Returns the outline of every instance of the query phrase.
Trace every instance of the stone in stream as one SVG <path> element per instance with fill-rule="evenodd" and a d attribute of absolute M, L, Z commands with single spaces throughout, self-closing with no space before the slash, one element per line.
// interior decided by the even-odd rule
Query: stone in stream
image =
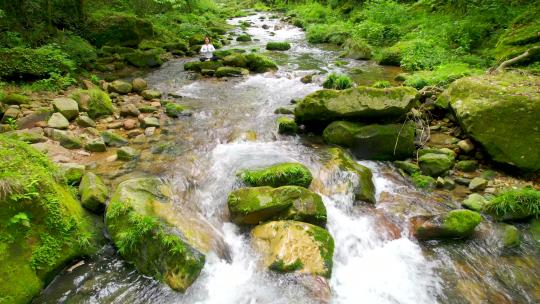
<path fill-rule="evenodd" d="M 383 121 L 392 122 L 396 121 L 403 117 L 413 106 L 417 98 L 418 93 L 414 88 L 406 87 L 396 87 L 380 89 L 369 87 L 359 87 L 339 91 L 326 89 L 317 91 L 307 96 L 296 105 L 295 112 L 296 121 L 301 124 L 312 125 L 316 125 L 322 127 L 333 121 L 345 119 L 367 121 L 374 121 L 379 122 Z"/>
<path fill-rule="evenodd" d="M 240 77 L 245 76 L 249 74 L 249 71 L 246 69 L 238 67 L 234 67 L 224 66 L 225 67 L 220 67 L 215 71 L 214 75 L 219 78 L 224 77 Z"/>
<path fill-rule="evenodd" d="M 65 131 L 53 129 L 52 130 L 51 138 L 59 142 L 62 147 L 69 149 L 79 149 L 83 147 L 83 143 L 80 138 L 76 136 L 76 135 L 69 131 Z"/>
<path fill-rule="evenodd" d="M 12 172 L 8 178 L 2 178 L 3 189 L 0 198 L 0 233 L 2 240 L 0 254 L 0 295 L 4 303 L 30 303 L 50 281 L 54 277 L 70 262 L 94 254 L 101 246 L 97 242 L 99 230 L 77 200 L 68 186 L 60 178 L 60 173 L 57 168 L 45 155 L 23 142 L 0 136 L 0 168 L 5 172 Z M 8 197 L 16 193 L 19 197 L 16 201 Z"/>
<path fill-rule="evenodd" d="M 242 225 L 255 225 L 265 221 L 274 220 L 294 220 L 311 223 L 315 225 L 325 226 L 327 218 L 326 209 L 319 195 L 302 187 L 294 186 L 286 186 L 275 188 L 264 186 L 262 187 L 241 188 L 230 193 L 227 201 L 231 219 L 234 223 Z"/>
<path fill-rule="evenodd" d="M 122 147 L 117 150 L 117 159 L 123 161 L 129 161 L 137 159 L 140 155 L 139 151 L 138 151 L 133 148 L 125 146 L 126 147 Z"/>
<path fill-rule="evenodd" d="M 410 161 L 406 160 L 407 161 L 395 161 L 394 164 L 396 167 L 402 170 L 406 173 L 410 175 L 417 173 L 420 171 L 420 167 L 416 164 Z"/>
<path fill-rule="evenodd" d="M 248 186 L 265 186 L 278 187 L 288 185 L 294 185 L 308 188 L 312 180 L 312 175 L 308 168 L 302 164 L 298 163 L 281 163 L 256 170 L 245 170 L 240 173 L 240 177 Z"/>
<path fill-rule="evenodd" d="M 129 83 L 125 81 L 120 80 L 116 80 L 111 83 L 110 84 L 108 88 L 110 92 L 113 92 L 121 94 L 127 94 L 131 92 L 132 90 L 132 85 Z"/>
<path fill-rule="evenodd" d="M 540 77 L 508 72 L 495 75 L 486 75 L 459 79 L 451 84 L 447 90 L 439 97 L 448 101 L 459 123 L 464 131 L 485 149 L 494 161 L 506 164 L 525 171 L 535 171 L 540 170 L 540 121 L 537 116 L 540 111 L 540 93 L 537 88 Z"/>
<path fill-rule="evenodd" d="M 113 131 L 105 131 L 101 133 L 101 137 L 105 143 L 106 145 L 114 147 L 120 147 L 128 145 L 129 141 L 122 136 L 118 134 Z"/>
<path fill-rule="evenodd" d="M 106 145 L 103 139 L 102 138 L 98 138 L 96 139 L 95 139 L 88 141 L 84 147 L 86 151 L 93 152 L 102 152 L 106 151 Z"/>
<path fill-rule="evenodd" d="M 143 118 L 141 126 L 144 128 L 153 127 L 159 128 L 160 127 L 160 123 L 157 117 L 150 116 L 148 117 Z"/>
<path fill-rule="evenodd" d="M 291 109 L 283 107 L 280 107 L 275 110 L 274 109 L 274 114 L 286 114 L 286 115 L 290 114 L 294 114 L 294 111 Z"/>
<path fill-rule="evenodd" d="M 69 122 L 61 113 L 57 112 L 53 113 L 47 122 L 47 124 L 50 128 L 59 129 L 64 130 L 62 129 L 67 129 L 69 126 Z"/>
<path fill-rule="evenodd" d="M 60 171 L 62 174 L 68 185 L 75 185 L 79 184 L 82 178 L 85 173 L 85 166 L 80 164 L 74 163 L 60 163 L 59 166 Z"/>
<path fill-rule="evenodd" d="M 460 171 L 465 172 L 474 172 L 478 167 L 478 161 L 474 160 L 463 160 L 458 162 L 457 161 L 455 168 Z"/>
<path fill-rule="evenodd" d="M 469 237 L 473 234 L 476 227 L 482 220 L 482 216 L 478 213 L 470 210 L 462 209 L 457 210 L 453 210 L 440 215 L 430 216 L 416 216 L 411 219 L 412 230 L 415 237 L 420 240 L 445 239 L 461 239 Z"/>
<path fill-rule="evenodd" d="M 160 91 L 153 89 L 142 90 L 141 96 L 146 100 L 149 100 L 161 98 L 162 94 Z"/>
<path fill-rule="evenodd" d="M 77 124 L 78 125 L 82 127 L 96 127 L 96 124 L 94 120 L 87 116 L 79 116 L 75 121 Z"/>
<path fill-rule="evenodd" d="M 276 122 L 277 122 L 278 132 L 280 134 L 290 134 L 288 135 L 296 134 L 298 131 L 298 127 L 296 123 L 293 118 L 289 117 L 279 117 Z"/>
<path fill-rule="evenodd" d="M 341 121 L 337 121 L 332 123 L 324 130 L 323 135 L 325 141 L 330 144 L 334 144 L 350 148 L 355 156 L 361 159 L 386 160 L 394 160 L 405 159 L 411 157 L 415 149 L 414 142 L 415 131 L 413 123 L 381 125 L 364 125 L 356 123 Z"/>
<path fill-rule="evenodd" d="M 172 289 L 184 292 L 198 277 L 205 263 L 205 256 L 202 252 L 208 252 L 211 246 L 212 238 L 199 222 L 194 223 L 196 217 L 179 214 L 175 209 L 172 202 L 170 188 L 158 178 L 138 178 L 125 181 L 119 184 L 107 207 L 106 214 L 106 223 L 108 232 L 120 255 L 127 261 L 134 264 L 140 272 L 168 284 Z"/>
<path fill-rule="evenodd" d="M 499 229 L 500 241 L 503 248 L 508 248 L 519 247 L 521 243 L 521 235 L 519 229 L 517 228 L 513 225 L 506 224 L 502 224 L 502 227 Z"/>
<path fill-rule="evenodd" d="M 469 188 L 470 190 L 475 192 L 482 191 L 487 187 L 488 181 L 485 179 L 480 177 L 476 177 L 472 179 L 469 184 Z"/>
<path fill-rule="evenodd" d="M 479 212 L 483 210 L 484 206 L 488 203 L 488 200 L 481 195 L 476 193 L 471 193 L 466 199 L 461 202 L 462 206 L 468 209 Z"/>
<path fill-rule="evenodd" d="M 106 203 L 109 193 L 109 191 L 107 187 L 99 177 L 93 173 L 89 172 L 83 176 L 79 186 L 79 192 L 81 196 L 81 203 L 84 208 L 98 214 L 102 214 L 105 209 Z"/>
<path fill-rule="evenodd" d="M 52 102 L 53 107 L 56 112 L 60 112 L 67 120 L 71 120 L 77 117 L 79 113 L 79 109 L 78 105 L 76 101 L 70 98 L 55 98 Z"/>
<path fill-rule="evenodd" d="M 246 68 L 247 66 L 247 60 L 245 56 L 246 55 L 236 53 L 227 56 L 223 58 L 223 63 L 226 67 L 227 66 L 242 68 Z"/>
<path fill-rule="evenodd" d="M 337 147 L 327 148 L 323 162 L 323 166 L 319 172 L 319 177 L 314 180 L 312 186 L 319 192 L 329 196 L 338 193 L 346 194 L 351 188 L 353 192 L 355 200 L 376 204 L 375 193 L 375 188 L 372 177 L 372 173 L 370 169 L 354 161 L 349 154 L 342 149 Z"/>
<path fill-rule="evenodd" d="M 172 102 L 170 102 L 165 105 L 165 113 L 170 117 L 176 118 L 186 113 L 186 108 L 183 106 L 179 104 Z"/>
<path fill-rule="evenodd" d="M 423 174 L 428 175 L 433 177 L 437 177 L 445 174 L 453 167 L 454 163 L 454 157 L 447 154 L 441 153 L 426 153 L 418 158 L 418 163 L 421 170 Z"/>
<path fill-rule="evenodd" d="M 313 275 L 320 275 L 329 278 L 332 272 L 334 245 L 334 241 L 331 235 L 325 229 L 311 224 L 293 221 L 273 221 L 258 226 L 253 229 L 251 233 L 254 246 L 262 255 L 264 265 L 270 269 L 279 272 L 296 272 Z"/>

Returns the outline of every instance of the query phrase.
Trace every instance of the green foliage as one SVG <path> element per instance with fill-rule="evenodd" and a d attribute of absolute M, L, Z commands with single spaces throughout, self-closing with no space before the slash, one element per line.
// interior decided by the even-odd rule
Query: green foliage
<path fill-rule="evenodd" d="M 30 225 L 30 219 L 28 215 L 24 212 L 20 212 L 10 218 L 9 223 L 9 224 L 13 224 L 17 225 L 19 224 L 25 227 L 29 227 Z"/>
<path fill-rule="evenodd" d="M 388 81 L 384 81 L 385 80 L 381 81 L 376 81 L 372 86 L 372 87 L 379 88 L 388 88 L 392 86 L 390 82 Z"/>
<path fill-rule="evenodd" d="M 57 45 L 51 44 L 36 49 L 22 48 L 19 47 L 10 49 L 0 49 L 0 78 L 8 79 L 41 78 L 49 77 L 52 73 L 64 75 L 75 70 L 75 63 L 70 59 L 68 55 L 59 49 Z"/>
<path fill-rule="evenodd" d="M 20 94 L 14 93 L 10 93 L 12 94 L 2 94 L 0 97 L 0 103 L 2 103 L 8 105 L 19 105 L 26 104 L 29 102 L 29 98 L 26 96 Z"/>
<path fill-rule="evenodd" d="M 423 189 L 431 189 L 433 188 L 435 184 L 435 180 L 433 177 L 420 174 L 421 173 L 414 173 L 411 175 L 413 183 L 416 187 Z"/>
<path fill-rule="evenodd" d="M 312 176 L 308 168 L 301 164 L 297 163 L 284 163 L 257 170 L 247 170 L 241 173 L 240 176 L 245 183 L 251 186 L 265 186 L 278 187 L 288 185 L 295 185 L 307 188 L 311 184 Z"/>
<path fill-rule="evenodd" d="M 405 78 L 404 85 L 413 87 L 417 89 L 421 89 L 426 86 L 434 86 L 445 87 L 454 81 L 460 78 L 473 75 L 480 74 L 481 70 L 472 68 L 467 63 L 451 63 L 436 67 L 433 71 L 422 71 L 416 72 L 410 75 L 406 75 Z"/>
<path fill-rule="evenodd" d="M 409 71 L 424 70 L 431 70 L 436 66 L 448 61 L 448 54 L 443 48 L 430 42 L 422 40 L 416 40 L 408 47 L 404 49 L 400 63 L 402 68 Z"/>
<path fill-rule="evenodd" d="M 340 75 L 333 73 L 331 73 L 325 80 L 323 83 L 323 87 L 327 89 L 331 89 L 342 90 L 350 88 L 353 86 L 353 82 L 351 78 L 349 76 L 345 75 Z"/>
<path fill-rule="evenodd" d="M 108 94 L 101 90 L 96 88 L 96 89 L 85 90 L 81 90 L 76 92 L 71 95 L 71 97 L 78 102 L 81 107 L 81 95 L 85 94 L 89 95 L 89 99 L 87 107 L 89 117 L 94 119 L 103 116 L 110 115 L 113 113 L 114 109 L 112 102 Z"/>
<path fill-rule="evenodd" d="M 285 41 L 282 42 L 278 41 L 271 41 L 273 42 L 268 42 L 265 49 L 270 50 L 285 51 L 290 49 L 291 47 L 290 43 L 289 43 Z"/>
<path fill-rule="evenodd" d="M 58 91 L 66 89 L 71 86 L 77 83 L 77 80 L 73 78 L 70 74 L 62 75 L 57 73 L 51 72 L 48 79 L 42 79 L 32 83 L 29 88 L 33 91 Z"/>
<path fill-rule="evenodd" d="M 96 60 L 97 59 L 97 55 L 95 47 L 90 44 L 89 42 L 82 38 L 69 32 L 60 32 L 54 40 L 61 50 L 65 53 L 78 65 L 83 66 Z"/>
<path fill-rule="evenodd" d="M 520 189 L 513 189 L 507 190 L 494 197 L 489 203 L 484 206 L 484 211 L 502 218 L 515 215 L 526 217 L 527 216 L 531 216 L 536 217 L 540 216 L 540 191 L 530 188 L 524 188 Z"/>
<path fill-rule="evenodd" d="M 17 128 L 17 123 L 16 119 L 15 119 L 11 117 L 6 120 L 6 122 L 7 124 L 11 130 L 16 130 Z"/>

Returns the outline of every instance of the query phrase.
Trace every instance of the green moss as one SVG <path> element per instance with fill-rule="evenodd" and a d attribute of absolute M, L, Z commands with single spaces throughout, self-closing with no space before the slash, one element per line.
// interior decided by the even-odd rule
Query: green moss
<path fill-rule="evenodd" d="M 86 27 L 86 31 L 92 42 L 99 47 L 104 45 L 119 46 L 124 46 L 135 47 L 145 39 L 153 37 L 154 30 L 152 25 L 149 21 L 126 14 L 107 14 L 102 18 L 91 20 L 90 24 Z"/>
<path fill-rule="evenodd" d="M 417 187 L 423 189 L 433 189 L 435 184 L 435 180 L 433 177 L 420 174 L 421 173 L 414 173 L 411 175 L 413 184 Z"/>
<path fill-rule="evenodd" d="M 290 264 L 285 264 L 282 260 L 278 259 L 273 263 L 269 266 L 269 269 L 279 272 L 293 272 L 302 269 L 304 266 L 301 260 L 297 259 L 294 263 Z"/>
<path fill-rule="evenodd" d="M 419 157 L 418 162 L 422 173 L 433 177 L 437 177 L 445 174 L 453 167 L 454 163 L 454 157 L 443 154 L 433 153 L 426 153 Z"/>
<path fill-rule="evenodd" d="M 347 89 L 352 87 L 353 83 L 352 79 L 349 76 L 345 75 L 340 75 L 333 73 L 331 73 L 325 80 L 323 83 L 323 87 L 326 89 L 331 89 L 342 90 Z"/>
<path fill-rule="evenodd" d="M 130 64 L 136 67 L 143 68 L 149 68 L 158 67 L 162 65 L 163 61 L 161 57 L 164 53 L 164 50 L 160 48 L 146 50 L 145 51 L 135 50 L 134 52 L 126 53 L 124 56 L 125 60 Z"/>
<path fill-rule="evenodd" d="M 291 47 L 290 43 L 289 43 L 285 41 L 272 41 L 267 43 L 266 48 L 268 50 L 281 51 L 285 51 L 290 49 Z"/>
<path fill-rule="evenodd" d="M 495 216 L 499 219 L 504 220 L 516 220 L 533 217 L 540 217 L 540 191 L 530 188 L 523 188 L 521 189 L 510 189 L 503 192 L 491 199 L 489 203 L 484 206 L 484 211 Z"/>
<path fill-rule="evenodd" d="M 59 74 L 65 74 L 74 71 L 76 65 L 67 55 L 55 46 L 48 45 L 35 49 L 24 48 L 0 49 L 0 78 L 9 79 L 40 78 L 48 78 L 52 73 Z"/>
<path fill-rule="evenodd" d="M 247 67 L 247 60 L 245 55 L 238 53 L 234 53 L 229 55 L 228 55 L 223 58 L 223 64 L 227 66 L 238 67 L 244 68 Z"/>
<path fill-rule="evenodd" d="M 268 57 L 258 54 L 251 53 L 251 54 L 246 55 L 247 65 L 247 67 L 250 71 L 262 73 L 262 72 L 266 72 L 270 70 L 277 70 L 277 64 L 268 58 Z"/>
<path fill-rule="evenodd" d="M 298 127 L 296 123 L 293 118 L 287 117 L 279 117 L 277 120 L 278 129 L 278 133 L 283 134 L 294 134 L 298 132 Z"/>
<path fill-rule="evenodd" d="M 518 247 L 521 244 L 521 240 L 520 233 L 519 229 L 512 225 L 504 225 L 504 227 L 502 233 L 502 244 L 504 248 Z"/>
<path fill-rule="evenodd" d="M 476 212 L 468 210 L 452 210 L 443 216 L 443 220 L 442 229 L 446 230 L 446 234 L 450 236 L 467 236 L 472 234 L 475 228 L 482 220 L 482 218 L 480 214 Z"/>
<path fill-rule="evenodd" d="M 183 114 L 186 110 L 187 109 L 183 106 L 173 102 L 170 102 L 165 105 L 165 111 L 168 116 L 173 117 L 178 117 Z"/>
<path fill-rule="evenodd" d="M 337 121 L 332 123 L 325 128 L 323 132 L 323 137 L 325 142 L 342 146 L 347 147 L 352 147 L 354 144 L 354 136 L 360 129 L 363 125 L 359 123 L 343 121 Z"/>
<path fill-rule="evenodd" d="M 377 88 L 388 88 L 392 86 L 390 82 L 388 81 L 376 81 L 372 86 L 372 87 Z"/>
<path fill-rule="evenodd" d="M 249 74 L 249 71 L 246 69 L 238 67 L 234 67 L 226 66 L 225 67 L 221 67 L 216 70 L 215 72 L 215 76 L 218 77 L 241 77 Z"/>
<path fill-rule="evenodd" d="M 326 270 L 325 277 L 330 277 L 332 272 L 333 264 L 334 240 L 328 231 L 320 227 L 312 226 L 312 229 L 308 230 L 308 234 L 310 234 L 319 245 L 320 252 L 324 262 Z"/>
<path fill-rule="evenodd" d="M 88 217 L 65 184 L 58 178 L 59 173 L 56 167 L 42 154 L 24 143 L 0 136 L 0 244 L 0 262 L 3 266 L 0 270 L 0 274 L 3 278 L 0 282 L 0 294 L 11 303 L 27 303 L 39 292 L 41 288 L 53 278 L 57 271 L 75 258 L 92 253 L 96 248 L 94 244 L 96 232 L 91 225 Z"/>
<path fill-rule="evenodd" d="M 12 93 L 13 94 L 8 94 L 1 96 L 0 100 L 0 104 L 1 103 L 8 105 L 17 105 L 26 104 L 29 102 L 29 98 L 26 96 L 20 94 Z"/>
<path fill-rule="evenodd" d="M 394 163 L 396 167 L 402 170 L 407 173 L 407 174 L 412 175 L 419 172 L 420 170 L 419 166 L 416 164 L 410 161 L 395 161 Z"/>
<path fill-rule="evenodd" d="M 252 40 L 251 36 L 247 34 L 243 34 L 236 37 L 236 41 L 243 42 L 248 42 Z"/>
<path fill-rule="evenodd" d="M 257 170 L 249 170 L 243 171 L 240 175 L 241 179 L 247 184 L 251 186 L 265 186 L 278 187 L 288 185 L 295 185 L 308 188 L 312 180 L 312 175 L 308 168 L 301 164 L 297 163 L 282 163 L 275 165 L 269 167 Z"/>
<path fill-rule="evenodd" d="M 101 90 L 96 88 L 96 89 L 85 90 L 81 90 L 74 93 L 70 96 L 79 103 L 79 108 L 86 109 L 89 116 L 93 119 L 113 114 L 114 108 L 111 100 L 108 94 Z M 89 96 L 88 103 L 83 106 L 81 96 L 85 94 Z"/>
<path fill-rule="evenodd" d="M 433 71 L 420 71 L 405 75 L 404 85 L 420 89 L 427 86 L 431 86 L 446 87 L 454 81 L 461 78 L 482 73 L 480 69 L 471 68 L 467 63 L 453 63 L 437 66 Z"/>

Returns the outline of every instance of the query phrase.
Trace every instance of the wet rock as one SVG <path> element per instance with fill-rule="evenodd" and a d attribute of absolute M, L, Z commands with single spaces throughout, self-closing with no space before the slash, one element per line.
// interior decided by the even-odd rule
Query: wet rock
<path fill-rule="evenodd" d="M 141 96 L 143 96 L 144 99 L 149 100 L 153 99 L 157 99 L 161 98 L 162 95 L 160 91 L 153 89 L 149 89 L 142 91 Z"/>
<path fill-rule="evenodd" d="M 486 199 L 481 195 L 476 193 L 472 193 L 461 203 L 463 207 L 464 207 L 471 210 L 479 212 L 483 210 L 484 206 L 488 203 L 488 200 Z"/>
<path fill-rule="evenodd" d="M 381 89 L 369 87 L 359 87 L 339 91 L 333 90 L 321 90 L 307 96 L 296 105 L 295 114 L 297 122 L 304 124 L 324 125 L 336 120 L 347 119 L 355 120 L 388 121 L 395 121 L 401 118 L 412 108 L 418 92 L 414 89 L 409 87 L 397 87 Z"/>
<path fill-rule="evenodd" d="M 138 117 L 140 114 L 141 113 L 137 107 L 133 104 L 127 104 L 123 106 L 122 106 L 120 110 L 120 115 L 123 116 L 129 116 Z"/>
<path fill-rule="evenodd" d="M 140 105 L 138 108 L 138 110 L 142 113 L 153 113 L 158 111 L 158 108 L 154 107 L 156 106 L 146 105 Z"/>
<path fill-rule="evenodd" d="M 459 239 L 466 238 L 472 235 L 476 227 L 482 220 L 481 215 L 476 212 L 469 210 L 459 209 L 461 210 L 453 210 L 445 214 L 433 216 L 421 216 L 413 217 L 411 220 L 414 236 L 420 240 L 445 239 Z"/>
<path fill-rule="evenodd" d="M 272 166 L 255 170 L 245 170 L 240 173 L 240 177 L 248 186 L 265 186 L 278 187 L 288 185 L 294 185 L 308 188 L 312 180 L 312 175 L 308 168 L 302 164 L 298 163 L 281 163 Z"/>
<path fill-rule="evenodd" d="M 135 130 L 129 130 L 131 131 L 127 132 L 128 138 L 134 138 L 144 133 L 142 132 L 144 131 L 142 131 L 138 129 L 133 129 Z"/>
<path fill-rule="evenodd" d="M 102 152 L 106 151 L 106 145 L 103 139 L 99 138 L 98 139 L 94 139 L 87 142 L 84 148 L 88 151 L 91 152 Z"/>
<path fill-rule="evenodd" d="M 176 118 L 180 116 L 185 115 L 187 112 L 186 108 L 183 106 L 173 102 L 170 102 L 165 105 L 165 113 L 170 117 Z"/>
<path fill-rule="evenodd" d="M 408 174 L 411 175 L 420 171 L 420 167 L 416 164 L 412 162 L 407 160 L 408 161 L 395 161 L 394 164 L 396 167 L 402 170 Z"/>
<path fill-rule="evenodd" d="M 338 121 L 330 124 L 323 132 L 323 137 L 327 143 L 340 145 L 351 149 L 354 155 L 360 159 L 387 160 L 394 160 L 405 159 L 411 157 L 415 149 L 414 142 L 414 126 L 412 123 L 400 124 L 378 125 L 369 125 L 365 126 L 361 124 L 342 121 Z"/>
<path fill-rule="evenodd" d="M 463 172 L 474 172 L 478 167 L 478 162 L 474 160 L 464 160 L 457 162 L 455 168 Z"/>
<path fill-rule="evenodd" d="M 52 138 L 60 143 L 61 146 L 67 149 L 79 149 L 83 147 L 83 143 L 80 138 L 79 139 L 76 135 L 69 131 L 65 131 L 53 129 L 52 132 Z"/>
<path fill-rule="evenodd" d="M 160 127 L 160 123 L 158 119 L 158 118 L 150 116 L 149 117 L 145 117 L 142 121 L 142 124 L 141 124 L 143 128 L 155 127 L 158 128 Z"/>
<path fill-rule="evenodd" d="M 135 50 L 124 55 L 126 62 L 133 66 L 140 68 L 149 68 L 158 67 L 163 64 L 162 54 L 163 56 L 164 52 L 162 49 L 156 48 L 157 49 L 141 50 Z"/>
<path fill-rule="evenodd" d="M 274 112 L 274 114 L 284 114 L 289 115 L 287 114 L 292 114 L 295 112 L 291 109 L 283 107 L 281 107 L 277 108 Z"/>
<path fill-rule="evenodd" d="M 199 73 L 203 70 L 210 70 L 215 72 L 218 68 L 223 66 L 223 63 L 219 61 L 208 61 L 202 62 L 198 61 L 194 61 L 192 62 L 188 62 L 184 64 L 184 70 L 199 72 Z"/>
<path fill-rule="evenodd" d="M 108 124 L 107 125 L 107 129 L 118 129 L 122 128 L 123 124 L 123 122 L 119 121 L 114 121 L 116 122 L 112 122 Z"/>
<path fill-rule="evenodd" d="M 89 172 L 82 177 L 81 182 L 79 186 L 79 192 L 81 196 L 81 203 L 84 208 L 98 214 L 102 214 L 105 209 L 106 203 L 109 193 L 109 191 L 107 187 L 99 177 L 93 173 Z"/>
<path fill-rule="evenodd" d="M 457 143 L 458 147 L 465 153 L 467 154 L 471 152 L 475 149 L 474 145 L 470 139 L 464 139 L 466 140 L 461 140 L 458 142 Z"/>
<path fill-rule="evenodd" d="M 214 75 L 219 78 L 224 77 L 240 77 L 244 76 L 249 75 L 249 71 L 247 69 L 236 67 L 230 67 L 226 66 L 224 67 L 220 67 L 216 70 Z"/>
<path fill-rule="evenodd" d="M 44 136 L 43 137 L 43 132 L 41 128 L 34 128 L 36 129 L 31 129 L 17 130 L 6 132 L 3 135 L 9 138 L 10 138 L 26 142 L 27 143 L 32 144 L 37 143 L 44 142 L 48 139 Z"/>
<path fill-rule="evenodd" d="M 454 164 L 454 158 L 446 154 L 428 153 L 419 157 L 418 162 L 420 168 L 423 174 L 428 175 L 434 177 L 436 177 L 447 174 L 445 173 L 452 168 Z"/>
<path fill-rule="evenodd" d="M 134 264 L 141 273 L 151 276 L 168 284 L 173 290 L 185 291 L 198 277 L 205 263 L 205 257 L 200 246 L 200 241 L 208 237 L 200 230 L 190 225 L 189 218 L 182 217 L 174 210 L 170 195 L 170 189 L 157 178 L 139 178 L 125 181 L 119 184 L 106 210 L 106 219 L 107 229 L 120 255 L 129 262 Z"/>
<path fill-rule="evenodd" d="M 96 124 L 94 120 L 87 116 L 79 116 L 75 121 L 77 125 L 81 126 L 82 127 L 96 127 Z"/>
<path fill-rule="evenodd" d="M 110 84 L 108 88 L 110 92 L 114 92 L 120 94 L 127 94 L 131 92 L 132 90 L 132 85 L 129 83 L 125 81 L 120 80 L 116 80 L 111 83 Z"/>
<path fill-rule="evenodd" d="M 305 84 L 312 83 L 313 79 L 313 75 L 309 74 L 310 75 L 306 75 L 301 78 L 300 81 Z"/>
<path fill-rule="evenodd" d="M 246 58 L 245 55 L 236 53 L 227 56 L 223 58 L 223 65 L 228 66 L 240 68 L 246 68 L 248 63 Z"/>
<path fill-rule="evenodd" d="M 251 233 L 253 242 L 255 247 L 262 255 L 264 265 L 270 269 L 279 272 L 296 272 L 323 276 L 327 278 L 331 276 L 333 260 L 334 241 L 331 235 L 325 229 L 310 224 L 292 221 L 274 221 L 255 227 Z"/>
<path fill-rule="evenodd" d="M 319 195 L 302 187 L 294 186 L 285 186 L 277 188 L 265 187 L 242 188 L 231 192 L 228 198 L 228 206 L 231 220 L 237 224 L 244 225 L 252 225 L 271 220 L 294 220 L 311 223 L 315 225 L 324 226 L 327 218 L 326 209 Z"/>
<path fill-rule="evenodd" d="M 62 174 L 64 178 L 69 185 L 78 185 L 80 182 L 86 170 L 85 171 L 85 166 L 80 164 L 74 163 L 60 163 L 59 166 L 60 171 Z"/>
<path fill-rule="evenodd" d="M 448 100 L 462 129 L 484 148 L 494 161 L 507 164 L 526 171 L 535 171 L 540 170 L 540 155 L 539 151 L 540 143 L 540 122 L 536 113 L 540 113 L 540 92 L 538 92 L 536 84 L 540 81 L 540 77 L 515 73 L 502 73 L 495 75 L 487 75 L 460 79 L 450 85 L 440 98 L 444 98 Z"/>
<path fill-rule="evenodd" d="M 57 112 L 53 113 L 47 122 L 47 125 L 52 128 L 57 129 L 67 129 L 69 126 L 69 122 L 61 113 Z"/>
<path fill-rule="evenodd" d="M 278 132 L 280 134 L 296 134 L 298 131 L 298 127 L 296 123 L 293 118 L 289 117 L 279 117 L 276 122 L 277 122 Z"/>
<path fill-rule="evenodd" d="M 439 188 L 443 188 L 449 190 L 451 190 L 455 188 L 455 183 L 452 179 L 447 177 L 443 178 L 439 176 L 436 180 L 435 182 L 435 186 Z"/>
<path fill-rule="evenodd" d="M 136 120 L 132 119 L 126 119 L 123 123 L 123 128 L 126 130 L 132 130 L 138 127 L 138 122 Z"/>
<path fill-rule="evenodd" d="M 101 136 L 103 140 L 107 146 L 118 147 L 120 147 L 128 145 L 128 140 L 126 139 L 122 136 L 112 131 L 105 131 L 101 133 Z"/>
<path fill-rule="evenodd" d="M 125 161 L 129 161 L 137 159 L 140 155 L 140 152 L 136 150 L 133 148 L 125 146 L 126 147 L 122 147 L 117 150 L 117 160 Z"/>
<path fill-rule="evenodd" d="M 145 128 L 144 133 L 145 136 L 153 136 L 155 134 L 156 130 L 156 128 L 154 127 L 147 127 L 149 128 Z"/>
<path fill-rule="evenodd" d="M 518 247 L 521 243 L 521 238 L 520 231 L 515 226 L 507 224 L 503 224 L 503 227 L 500 232 L 501 242 L 503 248 L 509 248 Z"/>
<path fill-rule="evenodd" d="M 469 188 L 470 190 L 475 192 L 482 191 L 487 187 L 487 180 L 479 177 L 476 177 L 472 179 L 469 184 Z"/>

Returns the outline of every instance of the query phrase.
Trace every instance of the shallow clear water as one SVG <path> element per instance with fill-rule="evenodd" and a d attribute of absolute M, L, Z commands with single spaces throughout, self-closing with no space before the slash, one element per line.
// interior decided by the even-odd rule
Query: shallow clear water
<path fill-rule="evenodd" d="M 319 89 L 324 76 L 316 77 L 314 84 L 302 84 L 299 79 L 306 74 L 333 71 L 343 72 L 364 71 L 356 78 L 359 85 L 392 78 L 399 71 L 381 67 L 369 62 L 346 60 L 346 65 L 336 65 L 339 53 L 329 47 L 308 45 L 302 30 L 275 20 L 259 20 L 263 13 L 253 16 L 231 20 L 232 25 L 246 19 L 254 24 L 246 30 L 258 41 L 227 46 L 263 49 L 268 40 L 286 40 L 292 42 L 292 49 L 283 53 L 273 52 L 267 53 L 280 64 L 279 72 L 254 75 L 241 79 L 225 79 L 199 78 L 182 70 L 185 60 L 173 60 L 146 76 L 151 85 L 173 96 L 181 96 L 180 102 L 192 108 L 193 116 L 170 121 L 156 140 L 150 140 L 135 144 L 144 151 L 140 162 L 128 165 L 114 164 L 98 166 L 97 171 L 112 179 L 114 185 L 129 177 L 148 174 L 161 176 L 172 184 L 178 208 L 189 210 L 189 215 L 201 218 L 214 228 L 220 244 L 207 257 L 207 262 L 200 277 L 185 294 L 178 293 L 150 278 L 141 275 L 117 256 L 111 246 L 104 247 L 99 255 L 71 272 L 63 272 L 34 303 L 258 303 L 534 303 L 540 301 L 540 268 L 538 255 L 526 233 L 523 247 L 517 251 L 501 252 L 493 235 L 494 224 L 484 221 L 473 240 L 456 243 L 433 242 L 422 245 L 408 235 L 408 217 L 445 211 L 458 205 L 451 197 L 442 193 L 425 193 L 415 190 L 390 164 L 381 162 L 361 162 L 373 170 L 378 203 L 375 207 L 353 203 L 351 190 L 333 186 L 348 178 L 345 174 L 330 175 L 325 173 L 322 165 L 325 146 L 316 136 L 290 137 L 278 135 L 276 131 L 274 109 L 284 106 L 291 107 L 290 100 L 302 97 Z M 328 229 L 335 239 L 334 267 L 331 280 L 271 273 L 261 269 L 258 254 L 251 249 L 248 231 L 228 222 L 226 199 L 229 192 L 240 185 L 234 176 L 239 169 L 265 166 L 284 161 L 298 161 L 309 167 L 315 178 L 312 189 L 322 194 L 328 213 Z M 170 143 L 174 152 L 156 155 L 150 151 L 158 143 Z M 113 173 L 111 167 L 117 165 L 121 173 Z M 263 24 L 270 25 L 270 30 L 261 29 Z"/>

